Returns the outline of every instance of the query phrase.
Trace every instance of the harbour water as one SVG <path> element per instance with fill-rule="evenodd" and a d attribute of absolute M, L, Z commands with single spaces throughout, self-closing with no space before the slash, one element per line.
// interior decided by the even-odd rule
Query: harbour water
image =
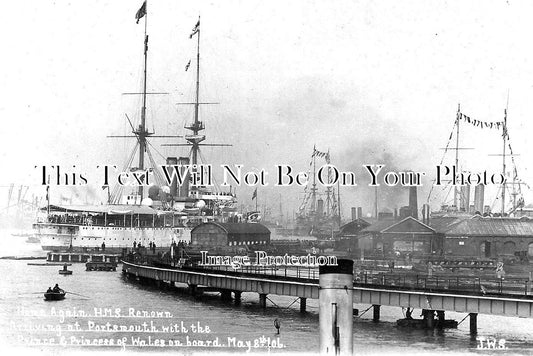
<path fill-rule="evenodd" d="M 269 295 L 268 308 L 263 311 L 258 304 L 258 295 L 251 293 L 243 293 L 241 306 L 236 306 L 231 302 L 222 301 L 219 295 L 214 293 L 195 298 L 188 294 L 186 289 L 165 291 L 126 280 L 120 272 L 86 272 L 84 264 L 73 264 L 70 268 L 75 272 L 70 276 L 59 276 L 59 266 L 30 266 L 27 260 L 3 260 L 0 264 L 0 342 L 3 347 L 35 354 L 63 354 L 94 352 L 118 353 L 124 350 L 128 353 L 181 353 L 190 354 L 210 352 L 223 353 L 316 353 L 318 349 L 318 304 L 316 300 L 307 300 L 307 313 L 302 315 L 294 298 Z M 439 352 L 453 354 L 482 354 L 499 352 L 480 348 L 480 341 L 469 335 L 468 318 L 456 329 L 437 331 L 397 328 L 395 321 L 403 317 L 401 308 L 382 307 L 380 323 L 372 323 L 372 309 L 359 318 L 354 318 L 354 349 L 357 354 L 381 354 L 385 353 L 432 354 Z M 496 342 L 496 347 L 505 346 L 507 354 L 531 354 L 533 350 L 532 328 L 533 320 L 478 315 L 478 338 L 488 338 Z M 0 231 L 0 256 L 45 256 L 38 244 L 27 244 L 22 237 L 12 237 L 9 231 Z M 43 291 L 57 283 L 68 293 L 64 301 L 48 302 L 43 301 Z M 447 318 L 462 320 L 465 314 L 447 313 Z M 276 334 L 274 322 L 277 318 L 281 322 L 280 335 Z M 362 313 L 369 305 L 355 305 Z M 206 346 L 208 340 L 217 343 Z"/>

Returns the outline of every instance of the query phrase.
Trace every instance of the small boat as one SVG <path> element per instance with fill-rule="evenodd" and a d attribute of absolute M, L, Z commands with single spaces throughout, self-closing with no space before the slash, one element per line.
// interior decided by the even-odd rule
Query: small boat
<path fill-rule="evenodd" d="M 59 270 L 59 274 L 64 275 L 70 275 L 74 272 L 72 270 L 68 270 L 67 268 L 67 264 L 64 264 L 62 270 Z"/>
<path fill-rule="evenodd" d="M 45 292 L 44 295 L 46 301 L 52 301 L 63 300 L 65 297 L 66 292 L 62 290 L 58 291 L 60 292 Z"/>

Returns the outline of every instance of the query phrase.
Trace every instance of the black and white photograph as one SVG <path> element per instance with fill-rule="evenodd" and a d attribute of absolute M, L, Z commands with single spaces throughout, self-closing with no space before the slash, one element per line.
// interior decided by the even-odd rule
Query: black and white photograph
<path fill-rule="evenodd" d="M 26 0 L 3 2 L 0 14 L 0 349 L 4 355 L 226 355 L 230 354 L 319 355 L 490 355 L 531 355 L 533 348 L 533 172 L 529 139 L 533 133 L 533 52 L 531 45 L 533 3 L 525 0 L 382 0 L 271 0 L 174 1 L 170 0 Z"/>

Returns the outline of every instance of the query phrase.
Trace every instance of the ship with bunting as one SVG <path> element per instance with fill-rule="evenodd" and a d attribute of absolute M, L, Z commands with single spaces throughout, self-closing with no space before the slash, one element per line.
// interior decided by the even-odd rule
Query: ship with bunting
<path fill-rule="evenodd" d="M 198 224 L 211 221 L 225 221 L 236 215 L 237 196 L 231 191 L 220 191 L 219 187 L 198 186 L 190 183 L 191 178 L 201 173 L 197 171 L 198 160 L 201 146 L 231 146 L 227 144 L 213 144 L 205 143 L 206 137 L 202 132 L 205 128 L 205 123 L 199 119 L 200 95 L 200 20 L 199 18 L 189 37 L 197 39 L 196 54 L 196 87 L 195 100 L 190 103 L 183 103 L 194 106 L 193 122 L 184 126 L 189 133 L 183 136 L 171 135 L 158 135 L 148 131 L 146 122 L 147 102 L 147 95 L 156 93 L 147 93 L 148 34 L 147 32 L 148 6 L 146 0 L 136 13 L 135 18 L 137 22 L 144 20 L 144 60 L 142 92 L 133 94 L 143 95 L 139 124 L 136 128 L 126 114 L 133 136 L 108 136 L 112 137 L 135 137 L 136 143 L 125 164 L 123 171 L 134 172 L 144 178 L 149 172 L 154 176 L 156 183 L 148 187 L 139 186 L 132 191 L 127 192 L 125 187 L 118 185 L 114 187 L 106 186 L 108 197 L 107 205 L 50 205 L 50 196 L 54 192 L 47 186 L 47 205 L 33 227 L 43 249 L 55 251 L 68 250 L 94 250 L 103 249 L 107 251 L 122 252 L 127 248 L 152 245 L 161 248 L 167 248 L 175 243 L 190 241 L 190 231 Z M 166 167 L 184 165 L 190 166 L 182 184 L 178 186 L 176 177 L 169 183 L 151 153 L 152 144 L 149 140 L 156 138 L 177 138 L 185 138 L 185 143 L 170 143 L 163 146 L 185 146 L 189 148 L 189 155 L 183 157 L 175 156 L 166 158 Z M 139 159 L 134 167 L 134 159 Z"/>
<path fill-rule="evenodd" d="M 335 233 L 338 232 L 341 224 L 340 207 L 340 198 L 338 186 L 336 190 L 331 183 L 333 180 L 333 174 L 332 169 L 328 167 L 322 170 L 321 175 L 328 184 L 322 192 L 317 186 L 317 175 L 322 167 L 331 163 L 329 150 L 326 152 L 318 151 L 315 146 L 308 166 L 309 170 L 308 174 L 313 177 L 312 183 L 304 188 L 304 194 L 296 216 L 295 226 L 293 231 L 295 235 L 302 236 L 313 236 L 320 239 L 332 239 Z"/>

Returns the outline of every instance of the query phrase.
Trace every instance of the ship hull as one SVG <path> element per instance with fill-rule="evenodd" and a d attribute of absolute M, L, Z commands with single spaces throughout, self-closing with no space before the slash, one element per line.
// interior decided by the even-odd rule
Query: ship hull
<path fill-rule="evenodd" d="M 181 241 L 190 242 L 190 228 L 178 227 L 135 227 L 91 226 L 43 223 L 38 223 L 34 225 L 36 235 L 40 238 L 42 249 L 48 251 L 60 251 L 68 249 L 101 249 L 103 244 L 105 244 L 105 250 L 114 251 L 126 248 L 132 248 L 134 244 L 137 245 L 149 246 L 150 242 L 155 243 L 156 247 L 161 248 L 170 247 L 171 243 Z"/>

